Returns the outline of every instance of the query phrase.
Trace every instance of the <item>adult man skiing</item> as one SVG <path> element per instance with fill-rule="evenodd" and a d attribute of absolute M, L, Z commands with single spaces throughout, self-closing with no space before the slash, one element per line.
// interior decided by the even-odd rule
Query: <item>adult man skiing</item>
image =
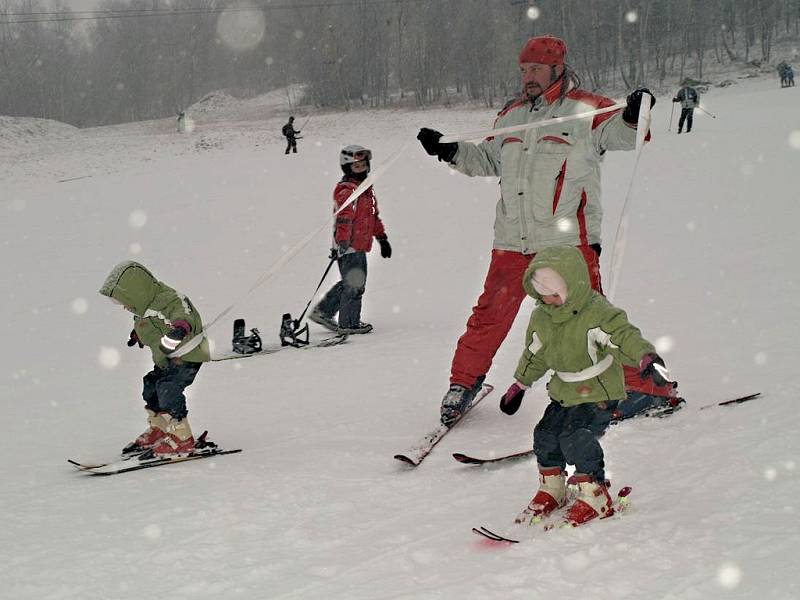
<path fill-rule="evenodd" d="M 331 258 L 336 258 L 342 279 L 332 287 L 309 315 L 309 319 L 338 334 L 367 334 L 373 329 L 372 325 L 361 321 L 362 298 L 365 291 L 367 272 L 367 253 L 371 250 L 373 237 L 378 241 L 382 258 L 391 258 L 392 251 L 379 212 L 373 188 L 369 187 L 352 203 L 338 213 L 334 228 L 334 243 Z M 370 169 L 371 151 L 359 145 L 349 145 L 340 152 L 340 165 L 344 175 L 334 189 L 334 211 L 338 211 L 362 181 L 367 178 Z M 338 312 L 338 322 L 333 317 Z"/>
<path fill-rule="evenodd" d="M 684 121 L 686 124 L 686 134 L 691 131 L 693 123 L 693 111 L 699 104 L 699 98 L 698 93 L 695 89 L 684 82 L 685 85 L 678 91 L 672 102 L 681 102 L 681 113 L 678 125 L 678 135 L 682 132 Z"/>
<path fill-rule="evenodd" d="M 634 150 L 640 101 L 648 89 L 640 88 L 627 97 L 627 108 L 584 119 L 490 137 L 480 143 L 439 143 L 441 133 L 424 127 L 417 136 L 427 153 L 469 176 L 500 176 L 501 196 L 497 206 L 493 250 L 484 290 L 467 323 L 466 331 L 459 340 L 451 367 L 450 387 L 441 403 L 442 423 L 451 423 L 468 409 L 513 321 L 526 294 L 522 285 L 522 275 L 537 252 L 549 246 L 576 246 L 588 265 L 592 287 L 602 293 L 599 265 L 601 234 L 600 163 L 605 151 Z M 561 39 L 551 36 L 540 36 L 529 39 L 519 57 L 523 88 L 522 96 L 502 110 L 495 122 L 496 129 L 580 113 L 613 105 L 612 100 L 580 89 L 578 76 L 565 64 L 566 44 Z M 634 371 L 629 374 L 631 388 L 667 396 L 667 389 L 655 390 Z"/>
<path fill-rule="evenodd" d="M 300 132 L 299 130 L 295 130 L 293 125 L 294 121 L 294 116 L 290 116 L 288 122 L 282 127 L 282 134 L 287 138 L 287 146 L 284 154 L 289 154 L 291 149 L 292 153 L 297 153 L 296 137 Z"/>

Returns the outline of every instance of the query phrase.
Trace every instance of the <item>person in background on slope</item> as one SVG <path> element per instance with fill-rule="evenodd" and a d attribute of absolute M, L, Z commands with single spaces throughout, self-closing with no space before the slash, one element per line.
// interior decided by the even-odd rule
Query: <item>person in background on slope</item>
<path fill-rule="evenodd" d="M 177 120 L 177 133 L 184 133 L 186 130 L 186 116 L 184 111 L 180 111 L 178 115 Z"/>
<path fill-rule="evenodd" d="M 779 75 L 782 88 L 786 87 L 790 87 L 795 85 L 794 80 L 794 75 L 793 68 L 789 64 L 783 61 L 777 65 L 777 70 Z"/>
<path fill-rule="evenodd" d="M 362 298 L 365 291 L 367 272 L 367 253 L 371 250 L 373 237 L 379 242 L 381 257 L 391 258 L 392 249 L 381 221 L 373 188 L 369 186 L 355 201 L 337 214 L 334 227 L 334 246 L 331 252 L 331 259 L 337 259 L 341 280 L 330 289 L 309 315 L 309 319 L 332 331 L 342 334 L 366 334 L 373 329 L 372 325 L 361 321 Z M 354 191 L 366 178 L 370 170 L 371 151 L 359 145 L 349 145 L 340 152 L 340 163 L 344 176 L 334 189 L 334 212 L 338 211 Z M 338 312 L 338 323 L 333 317 Z"/>
<path fill-rule="evenodd" d="M 514 375 L 516 380 L 500 400 L 500 409 L 507 414 L 514 414 L 519 408 L 526 389 L 552 369 L 553 373 L 547 387 L 551 401 L 534 430 L 533 445 L 538 464 L 540 488 L 529 504 L 517 518 L 516 523 L 533 523 L 567 502 L 565 471 L 567 463 L 576 466 L 570 483 L 578 485 L 579 494 L 566 513 L 565 522 L 578 525 L 595 518 L 606 518 L 614 513 L 605 478 L 603 450 L 598 439 L 609 425 L 615 406 L 626 398 L 622 364 L 636 367 L 645 378 L 651 378 L 657 386 L 668 385 L 663 361 L 656 353 L 654 348 L 628 320 L 624 311 L 615 307 L 603 296 L 592 289 L 589 272 L 582 254 L 575 248 L 555 247 L 540 251 L 524 273 L 523 285 L 526 291 L 537 303 L 529 322 L 524 350 Z"/>
<path fill-rule="evenodd" d="M 699 97 L 698 93 L 694 88 L 689 86 L 685 81 L 684 84 L 677 93 L 675 97 L 672 99 L 673 103 L 681 102 L 681 113 L 678 125 L 678 135 L 682 132 L 684 121 L 686 124 L 686 133 L 691 132 L 693 121 L 693 111 L 699 104 Z"/>
<path fill-rule="evenodd" d="M 188 298 L 155 278 L 149 270 L 137 262 L 126 261 L 116 265 L 98 292 L 132 313 L 134 325 L 127 346 L 149 346 L 155 366 L 143 379 L 143 396 L 148 423 L 147 429 L 123 449 L 123 454 L 151 450 L 155 457 L 167 457 L 192 453 L 196 443 L 187 417 L 188 413 L 184 391 L 194 380 L 203 362 L 210 360 L 208 344 L 206 339 L 180 358 L 170 358 L 171 354 L 203 332 L 202 318 Z"/>
<path fill-rule="evenodd" d="M 291 149 L 292 153 L 297 153 L 296 136 L 302 132 L 294 129 L 294 116 L 290 116 L 288 121 L 282 128 L 282 134 L 287 138 L 287 146 L 284 154 L 289 154 Z"/>
<path fill-rule="evenodd" d="M 450 386 L 441 403 L 441 419 L 446 425 L 455 422 L 470 406 L 496 353 L 506 336 L 525 296 L 521 277 L 537 252 L 549 246 L 573 246 L 578 248 L 587 263 L 593 288 L 602 293 L 599 263 L 602 217 L 600 168 L 603 155 L 608 151 L 634 150 L 640 102 L 647 89 L 641 88 L 628 95 L 626 108 L 585 119 L 492 136 L 479 143 L 440 143 L 441 132 L 423 127 L 417 136 L 426 152 L 469 176 L 500 176 L 501 197 L 497 205 L 493 249 L 483 291 L 467 323 L 466 331 L 459 339 L 451 367 Z M 494 128 L 520 125 L 612 106 L 613 100 L 579 89 L 580 79 L 565 62 L 566 43 L 550 35 L 530 38 L 520 53 L 519 60 L 524 95 L 500 111 Z M 630 390 L 667 397 L 673 390 L 656 388 L 631 368 L 628 374 Z"/>

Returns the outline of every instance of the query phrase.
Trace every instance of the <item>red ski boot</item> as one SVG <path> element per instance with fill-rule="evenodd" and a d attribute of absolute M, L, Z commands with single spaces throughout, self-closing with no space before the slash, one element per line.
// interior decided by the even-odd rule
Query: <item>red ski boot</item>
<path fill-rule="evenodd" d="M 193 452 L 195 448 L 195 441 L 187 418 L 176 419 L 168 415 L 166 415 L 167 423 L 164 436 L 160 441 L 152 450 L 152 455 L 157 458 L 170 458 L 178 456 L 184 456 Z"/>
<path fill-rule="evenodd" d="M 539 467 L 540 488 L 529 504 L 515 519 L 515 523 L 534 524 L 550 513 L 564 505 L 566 501 L 566 486 L 564 473 L 560 467 L 548 468 Z"/>
<path fill-rule="evenodd" d="M 149 427 L 133 441 L 124 447 L 122 451 L 122 455 L 143 452 L 152 448 L 157 445 L 166 434 L 164 432 L 167 422 L 161 414 L 147 409 Z"/>
<path fill-rule="evenodd" d="M 606 518 L 614 515 L 613 502 L 604 483 L 597 483 L 591 475 L 577 474 L 570 477 L 569 484 L 578 484 L 579 492 L 578 497 L 570 507 L 565 517 L 565 523 L 572 526 L 578 526 L 596 518 Z"/>

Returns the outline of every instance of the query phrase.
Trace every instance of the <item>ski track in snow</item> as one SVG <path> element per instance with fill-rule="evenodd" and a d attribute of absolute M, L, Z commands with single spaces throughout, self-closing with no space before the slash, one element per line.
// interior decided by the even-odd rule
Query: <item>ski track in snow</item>
<path fill-rule="evenodd" d="M 513 376 L 530 310 L 526 302 L 487 379 L 498 388 L 414 470 L 391 459 L 435 425 L 455 343 L 482 286 L 490 251 L 497 181 L 454 174 L 413 144 L 375 188 L 394 252 L 391 261 L 371 253 L 363 316 L 376 330 L 335 347 L 204 366 L 188 395 L 193 430 L 243 453 L 105 478 L 90 478 L 74 471 L 64 459 L 107 460 L 144 427 L 140 383 L 150 364 L 146 352 L 125 347 L 131 319 L 95 292 L 118 261 L 136 259 L 193 300 L 207 322 L 243 294 L 280 255 L 328 217 L 340 146 L 355 142 L 373 148 L 376 166 L 426 125 L 451 133 L 478 129 L 494 120 L 490 110 L 371 111 L 314 116 L 303 133 L 298 156 L 285 156 L 279 132 L 286 116 L 202 115 L 193 133 L 177 135 L 172 119 L 78 131 L 60 126 L 42 140 L 0 150 L 1 307 L 5 316 L 1 354 L 4 465 L 0 505 L 0 599 L 275 598 L 633 598 L 689 600 L 799 597 L 798 450 L 796 355 L 798 278 L 796 225 L 800 217 L 793 181 L 800 153 L 788 140 L 800 128 L 797 91 L 771 80 L 746 82 L 702 97 L 714 120 L 697 113 L 692 134 L 666 134 L 671 100 L 662 96 L 654 110 L 654 140 L 643 153 L 634 190 L 627 249 L 616 301 L 661 350 L 689 405 L 670 419 L 639 419 L 612 428 L 602 440 L 612 487 L 634 486 L 629 513 L 576 530 L 532 533 L 512 548 L 482 543 L 469 529 L 480 524 L 504 532 L 537 488 L 534 461 L 474 468 L 453 461 L 454 450 L 482 456 L 525 449 L 547 399 L 540 385 L 513 418 L 500 414 L 496 403 Z M 209 333 L 215 344 L 227 345 L 236 315 L 274 342 L 283 311 L 299 315 L 327 262 L 329 238 L 321 234 L 269 283 L 246 298 Z M 604 168 L 604 276 L 633 159 L 632 153 L 609 153 Z M 698 412 L 700 405 L 762 390 L 756 402 Z"/>

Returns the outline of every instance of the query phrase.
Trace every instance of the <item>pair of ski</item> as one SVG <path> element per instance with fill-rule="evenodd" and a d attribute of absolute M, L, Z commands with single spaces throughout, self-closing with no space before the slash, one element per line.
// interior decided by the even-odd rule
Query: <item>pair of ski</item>
<path fill-rule="evenodd" d="M 259 351 L 244 354 L 230 350 L 221 355 L 212 357 L 212 362 L 249 358 L 259 356 L 263 356 L 277 353 L 288 348 L 295 348 L 302 350 L 335 346 L 346 342 L 348 338 L 348 334 L 339 334 L 312 341 L 304 345 L 298 346 L 275 344 L 263 345 Z"/>
<path fill-rule="evenodd" d="M 198 437 L 195 449 L 192 453 L 170 457 L 154 457 L 149 450 L 124 455 L 120 460 L 101 463 L 86 463 L 68 459 L 67 462 L 74 466 L 77 470 L 86 474 L 96 476 L 108 476 L 171 464 L 196 460 L 227 454 L 239 453 L 243 449 L 225 450 L 214 443 L 206 440 L 207 431 Z"/>
<path fill-rule="evenodd" d="M 545 517 L 537 519 L 528 524 L 516 524 L 517 531 L 530 530 L 535 528 L 543 532 L 548 532 L 556 529 L 577 527 L 582 525 L 571 524 L 563 519 L 564 509 L 556 511 Z M 521 541 L 498 533 L 483 526 L 472 527 L 472 532 L 478 535 L 495 542 L 510 544 L 515 544 Z M 613 512 L 611 518 L 621 515 L 628 507 L 628 498 L 632 490 L 631 486 L 625 486 L 619 490 L 613 504 Z M 572 502 L 567 502 L 564 507 L 569 506 Z"/>
<path fill-rule="evenodd" d="M 521 451 L 490 458 L 482 458 L 471 456 L 461 453 L 453 453 L 453 458 L 462 464 L 481 465 L 513 460 L 529 457 L 533 455 L 533 449 Z M 753 400 L 760 397 L 762 393 L 758 392 L 728 400 L 709 404 L 701 406 L 699 410 L 704 410 L 720 406 L 731 406 Z M 656 416 L 663 417 L 673 413 L 662 413 Z"/>

